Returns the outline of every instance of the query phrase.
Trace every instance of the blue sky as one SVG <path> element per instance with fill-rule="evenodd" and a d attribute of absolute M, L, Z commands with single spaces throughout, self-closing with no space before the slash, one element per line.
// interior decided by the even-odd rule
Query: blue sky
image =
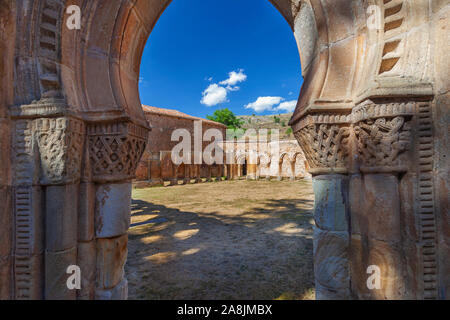
<path fill-rule="evenodd" d="M 159 20 L 149 38 L 141 61 L 140 88 L 141 100 L 143 104 L 164 108 L 175 109 L 195 116 L 204 117 L 212 114 L 217 109 L 228 108 L 238 115 L 250 115 L 254 113 L 259 115 L 284 113 L 292 109 L 298 97 L 302 82 L 300 62 L 297 46 L 291 29 L 282 16 L 268 0 L 173 0 Z"/>

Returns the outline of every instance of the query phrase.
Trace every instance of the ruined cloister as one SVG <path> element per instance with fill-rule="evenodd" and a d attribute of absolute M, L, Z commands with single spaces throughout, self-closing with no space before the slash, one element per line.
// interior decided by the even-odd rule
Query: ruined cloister
<path fill-rule="evenodd" d="M 450 293 L 449 122 L 449 69 L 448 30 L 450 5 L 448 0 L 270 0 L 290 26 L 298 43 L 304 80 L 296 110 L 290 124 L 307 161 L 307 169 L 312 176 L 315 195 L 314 265 L 316 299 L 449 299 Z M 142 109 L 138 90 L 140 59 L 148 36 L 171 0 L 1 0 L 0 8 L 0 299 L 127 299 L 127 283 L 123 269 L 126 263 L 132 180 L 147 143 L 149 124 Z M 68 265 L 78 265 L 83 270 L 81 290 L 69 290 L 66 285 Z M 80 6 L 82 15 L 80 30 L 66 28 L 66 8 L 71 5 Z M 381 273 L 381 288 L 372 290 L 367 286 L 368 266 L 377 265 Z"/>

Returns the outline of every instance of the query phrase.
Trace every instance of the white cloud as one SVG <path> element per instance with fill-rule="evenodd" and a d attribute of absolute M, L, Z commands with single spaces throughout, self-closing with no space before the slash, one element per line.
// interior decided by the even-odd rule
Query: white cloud
<path fill-rule="evenodd" d="M 229 91 L 239 91 L 240 89 L 240 87 L 238 86 L 230 87 L 232 86 L 228 86 L 225 88 Z"/>
<path fill-rule="evenodd" d="M 235 85 L 246 80 L 248 75 L 245 75 L 243 69 L 239 69 L 237 72 L 233 71 L 229 73 L 229 78 L 219 83 L 219 84 L 215 83 L 211 84 L 207 89 L 203 91 L 202 96 L 201 103 L 207 106 L 214 106 L 221 103 L 229 101 L 227 99 L 228 92 L 231 92 L 240 90 L 240 87 Z M 209 78 L 204 79 L 212 82 L 213 78 L 211 77 Z"/>
<path fill-rule="evenodd" d="M 295 109 L 297 104 L 297 100 L 293 100 L 289 101 L 283 102 L 276 108 L 276 110 L 280 110 L 289 112 L 293 112 Z"/>
<path fill-rule="evenodd" d="M 281 98 L 283 97 L 278 97 L 266 96 L 264 97 L 260 97 L 254 102 L 246 105 L 245 108 L 248 109 L 252 109 L 257 112 L 261 112 L 273 110 L 273 107 L 278 104 L 285 99 Z"/>
<path fill-rule="evenodd" d="M 243 69 L 239 69 L 236 73 L 236 71 L 233 71 L 229 72 L 229 78 L 226 80 L 220 82 L 221 85 L 229 87 L 233 87 L 238 83 L 246 81 L 247 77 L 247 75 L 245 74 Z"/>
<path fill-rule="evenodd" d="M 201 103 L 207 106 L 214 106 L 216 105 L 227 101 L 227 90 L 224 88 L 214 83 L 214 84 L 209 85 L 207 89 L 203 91 L 202 96 L 203 94 L 203 98 L 201 99 Z"/>

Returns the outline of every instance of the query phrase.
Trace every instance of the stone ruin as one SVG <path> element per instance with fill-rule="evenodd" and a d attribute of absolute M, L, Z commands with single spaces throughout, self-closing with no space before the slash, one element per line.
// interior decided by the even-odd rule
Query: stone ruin
<path fill-rule="evenodd" d="M 250 136 L 250 130 L 231 141 L 227 140 L 226 126 L 216 122 L 188 115 L 175 110 L 143 106 L 144 113 L 151 127 L 146 148 L 138 164 L 136 175 L 133 185 L 137 187 L 164 185 L 167 181 L 170 186 L 181 184 L 217 181 L 240 179 L 256 180 L 262 178 L 268 180 L 272 179 L 282 180 L 283 178 L 292 180 L 311 177 L 306 171 L 305 157 L 296 140 L 290 141 L 271 141 L 267 135 L 266 141 L 258 143 L 258 136 L 256 131 L 252 131 L 256 136 Z M 208 165 L 204 162 L 197 165 L 194 160 L 195 146 L 195 133 L 197 129 L 203 138 L 208 129 L 219 130 L 223 138 L 217 145 L 223 155 L 221 162 Z M 177 129 L 188 130 L 190 137 L 190 163 L 175 164 L 172 160 L 172 151 L 182 140 L 172 140 L 172 135 Z M 203 139 L 200 152 L 204 151 L 212 142 Z"/>
<path fill-rule="evenodd" d="M 270 0 L 289 24 L 299 45 L 304 82 L 296 111 L 290 123 L 308 162 L 309 171 L 314 177 L 315 213 L 314 257 L 317 299 L 448 299 L 450 295 L 449 120 L 449 0 Z M 123 270 L 127 254 L 127 233 L 130 211 L 131 181 L 147 142 L 148 125 L 139 100 L 138 85 L 141 54 L 151 31 L 170 0 L 1 0 L 0 8 L 0 299 L 126 299 L 127 285 Z M 82 290 L 69 290 L 66 285 L 68 265 L 79 265 L 82 271 Z M 81 13 L 80 30 L 66 27 L 70 15 L 66 9 L 72 5 L 79 6 Z M 374 265 L 380 273 L 380 287 L 369 288 L 367 280 Z"/>

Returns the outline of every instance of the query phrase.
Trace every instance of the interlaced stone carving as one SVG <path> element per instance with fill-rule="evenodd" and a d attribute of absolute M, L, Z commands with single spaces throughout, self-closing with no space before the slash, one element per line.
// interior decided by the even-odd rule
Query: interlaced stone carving
<path fill-rule="evenodd" d="M 414 103 L 403 103 L 375 104 L 371 101 L 367 101 L 353 110 L 354 129 L 357 142 L 358 152 L 361 158 L 361 171 L 407 171 L 406 159 L 402 159 L 402 155 L 410 149 L 411 141 L 411 127 L 410 120 L 414 113 L 415 107 Z"/>
<path fill-rule="evenodd" d="M 310 165 L 312 171 L 326 169 L 338 171 L 345 170 L 346 165 L 349 152 L 348 147 L 349 138 L 350 134 L 350 130 L 348 126 L 344 126 L 337 124 L 323 124 L 310 124 L 305 127 L 296 133 L 295 135 L 301 146 Z"/>
<path fill-rule="evenodd" d="M 40 161 L 42 171 L 41 174 L 41 184 L 47 184 L 68 183 L 72 181 L 76 181 L 80 178 L 81 162 L 84 138 L 84 123 L 76 119 L 64 118 L 43 118 L 35 121 L 34 123 L 36 140 L 39 147 Z"/>
<path fill-rule="evenodd" d="M 362 159 L 363 167 L 380 167 L 382 166 L 391 168 L 394 167 L 403 167 L 399 155 L 408 150 L 409 150 L 411 137 L 409 124 L 404 117 L 396 117 L 392 119 L 380 118 L 373 120 L 366 120 L 361 122 L 355 126 L 355 133 L 357 138 L 358 150 Z"/>
<path fill-rule="evenodd" d="M 146 146 L 146 141 L 147 129 L 128 123 L 115 123 L 113 124 L 103 124 L 91 126 L 88 130 L 89 140 L 89 151 L 94 180 L 99 181 L 109 181 L 113 180 L 117 181 L 129 179 L 133 178 L 140 158 L 144 151 Z"/>

